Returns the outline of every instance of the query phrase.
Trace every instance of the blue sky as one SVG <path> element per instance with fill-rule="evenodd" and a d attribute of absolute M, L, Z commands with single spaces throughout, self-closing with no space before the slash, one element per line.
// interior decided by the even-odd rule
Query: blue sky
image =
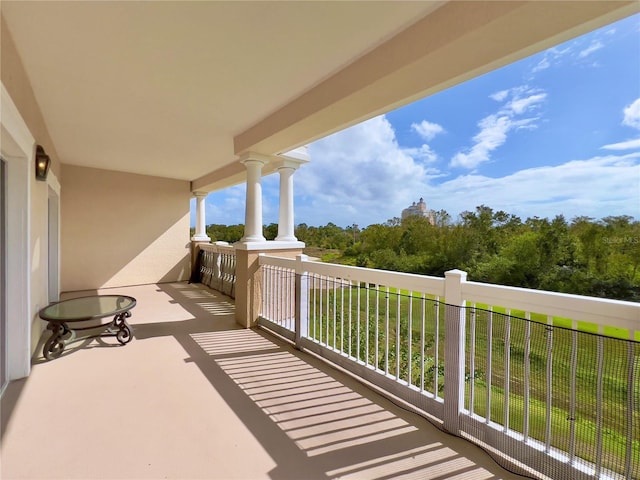
<path fill-rule="evenodd" d="M 447 211 L 453 218 L 482 204 L 526 218 L 535 216 L 551 218 L 561 213 L 568 219 L 581 215 L 599 218 L 611 215 L 630 215 L 640 220 L 640 15 L 636 15 L 469 81 L 310 144 L 311 161 L 294 173 L 295 224 L 324 225 L 331 222 L 344 227 L 355 223 L 362 227 L 400 216 L 401 210 L 423 196 L 429 208 Z M 244 224 L 245 185 L 211 193 L 206 200 L 207 224 Z M 265 224 L 278 222 L 278 174 L 263 177 L 263 218 Z"/>

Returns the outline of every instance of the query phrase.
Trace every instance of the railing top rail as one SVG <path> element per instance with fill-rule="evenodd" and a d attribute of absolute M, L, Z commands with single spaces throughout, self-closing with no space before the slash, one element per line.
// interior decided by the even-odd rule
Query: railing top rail
<path fill-rule="evenodd" d="M 296 269 L 296 260 L 291 258 L 273 256 L 269 255 L 261 254 L 259 257 L 259 265 L 269 265 L 284 268 L 288 268 L 294 270 Z"/>
<path fill-rule="evenodd" d="M 295 259 L 260 255 L 260 265 L 270 265 L 294 269 L 299 273 L 304 272 L 347 280 L 365 282 L 372 284 L 397 288 L 402 290 L 427 293 L 438 296 L 444 296 L 444 279 L 435 277 L 359 267 L 304 260 L 300 262 Z"/>
<path fill-rule="evenodd" d="M 200 244 L 199 246 L 201 250 L 208 251 L 216 253 L 227 253 L 231 254 L 235 253 L 235 247 L 232 245 L 226 244 L 226 242 L 217 242 L 210 244 Z"/>
<path fill-rule="evenodd" d="M 469 281 L 462 284 L 462 295 L 466 301 L 519 310 L 591 323 L 599 325 L 612 326 L 640 332 L 640 303 L 554 292 L 499 285 L 487 284 Z"/>

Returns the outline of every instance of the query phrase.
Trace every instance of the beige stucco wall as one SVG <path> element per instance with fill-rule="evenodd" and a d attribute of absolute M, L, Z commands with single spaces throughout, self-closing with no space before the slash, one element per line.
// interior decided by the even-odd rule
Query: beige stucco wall
<path fill-rule="evenodd" d="M 246 328 L 256 327 L 262 304 L 263 287 L 262 282 L 262 276 L 259 264 L 259 257 L 260 253 L 288 258 L 294 258 L 302 253 L 303 248 L 276 248 L 269 246 L 269 242 L 263 242 L 266 246 L 263 250 L 258 246 L 247 249 L 246 245 L 238 244 L 236 248 L 236 258 L 237 262 L 236 269 L 235 304 L 235 317 L 238 324 Z"/>
<path fill-rule="evenodd" d="M 4 18 L 0 16 L 0 43 L 1 47 L 0 64 L 0 79 L 7 90 L 34 138 L 37 144 L 42 145 L 45 151 L 52 159 L 51 170 L 59 179 L 60 175 L 60 161 L 54 144 L 51 138 L 32 89 L 31 83 L 26 73 Z"/>
<path fill-rule="evenodd" d="M 62 211 L 61 238 L 61 291 L 68 291 L 185 280 L 189 278 L 189 215 L 190 185 L 188 181 L 184 181 L 68 165 L 64 164 L 62 168 L 63 178 L 61 200 Z"/>
<path fill-rule="evenodd" d="M 24 320 L 31 323 L 30 334 L 30 347 L 33 354 L 45 324 L 38 318 L 38 311 L 49 303 L 49 257 L 48 202 L 50 189 L 57 190 L 60 171 L 59 158 L 44 121 L 29 79 L 25 71 L 3 16 L 0 20 L 0 77 L 3 85 L 9 95 L 35 142 L 27 147 L 28 152 L 11 149 L 9 161 L 19 163 L 28 162 L 28 181 L 21 187 L 28 190 L 29 213 L 28 218 L 30 271 L 29 276 L 28 314 L 29 318 Z M 33 160 L 35 144 L 41 144 L 52 160 L 50 174 L 47 182 L 36 181 Z M 9 225 L 9 228 L 23 228 L 18 225 Z M 9 245 L 8 255 L 11 255 L 13 246 Z"/>

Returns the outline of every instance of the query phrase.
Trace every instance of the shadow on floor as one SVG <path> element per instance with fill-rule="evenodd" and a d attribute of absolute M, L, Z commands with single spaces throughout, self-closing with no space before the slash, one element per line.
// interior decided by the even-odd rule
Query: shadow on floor
<path fill-rule="evenodd" d="M 223 295 L 198 286 L 179 284 L 163 284 L 158 287 L 189 312 L 194 319 L 173 324 L 151 324 L 136 326 L 135 337 L 142 341 L 148 337 L 165 334 L 174 336 L 212 385 L 279 466 L 269 473 L 272 479 L 319 478 L 364 478 L 477 479 L 518 478 L 496 465 L 478 448 L 461 439 L 445 434 L 417 415 L 403 410 L 352 379 L 317 359 L 294 349 L 288 344 L 260 330 L 241 329 L 232 321 L 234 301 Z"/>

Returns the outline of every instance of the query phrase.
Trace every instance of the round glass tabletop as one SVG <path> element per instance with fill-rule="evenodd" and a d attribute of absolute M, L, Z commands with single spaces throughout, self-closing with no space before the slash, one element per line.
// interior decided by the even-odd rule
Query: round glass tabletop
<path fill-rule="evenodd" d="M 104 317 L 118 314 L 131 309 L 136 305 L 136 299 L 130 296 L 118 295 L 100 295 L 98 296 L 92 296 L 82 297 L 66 300 L 47 306 L 40 311 L 39 315 L 42 319 L 52 321 L 78 321 Z"/>

